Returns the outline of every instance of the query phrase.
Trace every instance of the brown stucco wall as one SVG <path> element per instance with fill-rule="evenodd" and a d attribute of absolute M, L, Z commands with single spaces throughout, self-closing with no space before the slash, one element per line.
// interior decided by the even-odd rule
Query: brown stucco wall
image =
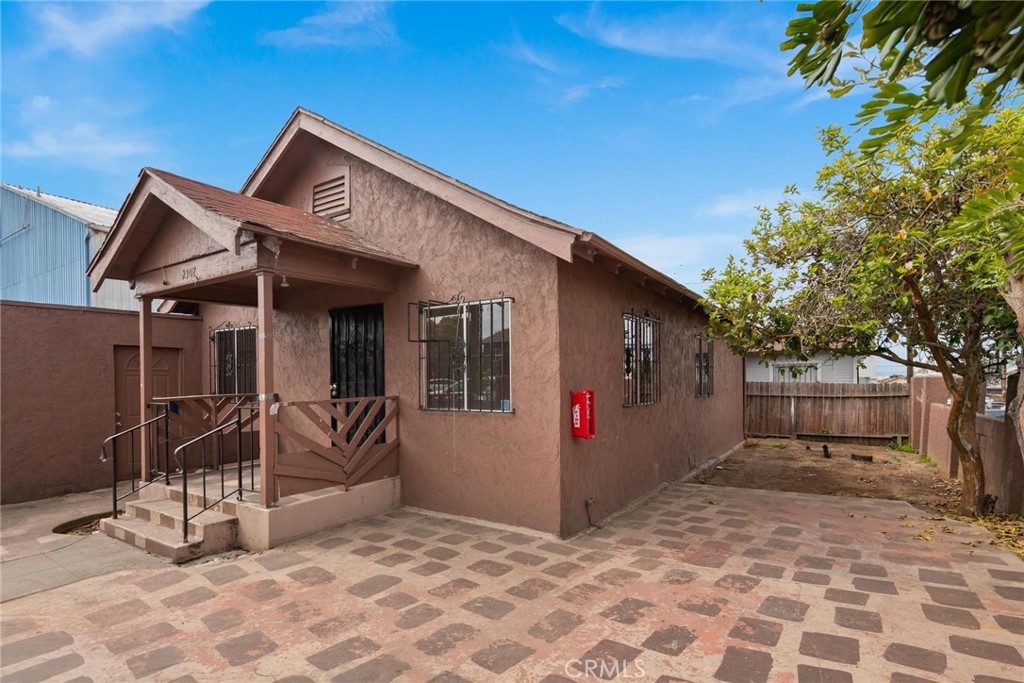
<path fill-rule="evenodd" d="M 1024 514 L 1024 462 L 1014 433 L 1012 420 L 1007 417 L 997 418 L 978 416 L 978 428 L 987 492 L 998 497 L 996 504 L 996 511 Z"/>
<path fill-rule="evenodd" d="M 704 330 L 708 318 L 691 306 L 678 303 L 582 260 L 576 264 L 559 263 L 559 339 L 562 362 L 559 407 L 559 426 L 561 458 L 561 535 L 568 535 L 587 526 L 586 498 L 594 498 L 593 514 L 596 519 L 615 511 L 662 483 L 677 479 L 709 459 L 729 451 L 743 440 L 743 358 L 730 353 L 723 342 L 715 343 L 714 396 L 695 398 L 694 335 Z M 653 405 L 623 408 L 623 314 L 632 311 L 638 313 L 649 311 L 661 319 L 661 401 Z M 569 391 L 586 388 L 595 390 L 596 438 L 588 440 L 573 439 L 569 430 L 570 412 Z"/>
<path fill-rule="evenodd" d="M 917 375 L 911 378 L 910 396 L 911 402 L 911 441 L 914 448 L 922 452 L 926 449 L 929 431 L 931 411 L 930 406 L 935 403 L 940 403 L 944 404 L 949 394 L 942 377 L 938 375 Z"/>
<path fill-rule="evenodd" d="M 951 408 L 944 403 L 933 403 L 928 406 L 927 415 L 927 429 L 923 443 L 922 453 L 933 460 L 944 475 L 952 477 L 957 477 L 959 473 L 959 461 L 952 449 L 952 444 L 946 430 Z"/>
<path fill-rule="evenodd" d="M 996 511 L 1024 514 L 1024 463 L 1013 430 L 1012 422 L 1007 418 L 993 418 L 978 414 L 977 419 L 979 442 L 986 482 L 986 492 L 997 497 Z M 952 477 L 963 477 L 959 462 L 946 429 L 951 408 L 942 403 L 932 403 L 929 408 L 928 432 L 923 453 L 935 462 L 940 472 Z"/>
<path fill-rule="evenodd" d="M 260 197 L 307 209 L 312 185 L 335 176 L 338 163 L 351 166 L 351 226 L 383 247 L 421 265 L 419 269 L 401 273 L 395 293 L 292 287 L 282 294 L 274 316 L 276 345 L 276 389 L 282 400 L 326 399 L 329 379 L 327 310 L 334 307 L 371 303 L 384 303 L 386 393 L 400 396 L 400 466 L 403 502 L 409 505 L 555 532 L 560 530 L 559 445 L 560 386 L 558 372 L 557 267 L 553 256 L 323 142 L 314 142 L 301 167 L 267 186 Z M 489 299 L 503 294 L 515 298 L 512 315 L 512 385 L 514 414 L 419 411 L 419 347 L 408 339 L 409 303 L 424 300 L 447 300 L 459 294 L 467 300 Z"/>
<path fill-rule="evenodd" d="M 0 502 L 7 504 L 107 486 L 110 480 L 110 463 L 98 462 L 100 444 L 114 431 L 114 345 L 134 346 L 138 345 L 138 314 L 133 312 L 0 301 L 0 449 Z M 153 315 L 154 346 L 182 349 L 183 387 L 187 393 L 198 393 L 202 385 L 198 362 L 201 352 L 200 319 Z"/>

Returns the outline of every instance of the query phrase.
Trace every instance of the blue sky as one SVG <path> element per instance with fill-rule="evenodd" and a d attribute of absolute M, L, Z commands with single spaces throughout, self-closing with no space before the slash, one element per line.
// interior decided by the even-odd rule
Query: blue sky
<path fill-rule="evenodd" d="M 817 127 L 852 121 L 859 99 L 833 100 L 786 75 L 786 56 L 777 49 L 796 5 L 788 3 L 304 3 L 2 3 L 2 176 L 5 181 L 118 208 L 142 166 L 158 167 L 231 189 L 238 189 L 295 107 L 303 106 L 439 170 L 525 208 L 600 234 L 698 291 L 702 268 L 721 265 L 755 224 L 755 204 L 773 204 L 788 182 L 809 188 L 823 159 L 814 134 Z"/>

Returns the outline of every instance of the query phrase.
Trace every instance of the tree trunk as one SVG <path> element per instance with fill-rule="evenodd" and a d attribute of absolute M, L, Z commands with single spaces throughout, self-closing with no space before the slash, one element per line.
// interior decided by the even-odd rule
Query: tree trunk
<path fill-rule="evenodd" d="M 971 375 L 954 381 L 954 386 L 947 385 L 952 397 L 952 404 L 947 425 L 947 431 L 960 464 L 963 482 L 963 488 L 959 510 L 962 515 L 979 516 L 983 509 L 985 493 L 985 478 L 981 455 L 977 424 L 978 397 L 980 385 L 976 373 Z"/>
<path fill-rule="evenodd" d="M 1007 406 L 1007 415 L 1011 418 L 1013 425 L 1016 438 L 1022 458 L 1024 460 L 1024 382 L 1021 381 L 1024 379 L 1024 339 L 1022 339 L 1022 349 L 1018 356 L 1016 361 L 1018 370 L 1017 385 L 1017 392 L 1015 398 Z"/>
<path fill-rule="evenodd" d="M 1019 341 L 1021 345 L 1017 360 L 1018 377 L 1017 394 L 1014 400 L 1007 407 L 1007 413 L 1010 417 L 1014 425 L 1014 431 L 1022 458 L 1024 458 L 1024 382 L 1021 381 L 1024 377 L 1024 274 L 1012 274 L 1003 293 L 1003 297 L 1016 315 Z"/>

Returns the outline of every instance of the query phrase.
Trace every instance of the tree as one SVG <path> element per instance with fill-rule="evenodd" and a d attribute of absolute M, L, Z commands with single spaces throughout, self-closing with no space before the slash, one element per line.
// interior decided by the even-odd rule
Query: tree
<path fill-rule="evenodd" d="M 764 209 L 742 259 L 731 258 L 723 272 L 706 271 L 706 308 L 710 311 L 712 328 L 740 353 L 753 349 L 765 356 L 790 355 L 805 357 L 818 350 L 872 356 L 940 372 L 953 400 L 947 429 L 965 473 L 961 512 L 976 515 L 981 511 L 986 490 L 975 417 L 984 370 L 1016 343 L 1014 316 L 999 293 L 1003 275 L 974 243 L 944 238 L 944 230 L 960 217 L 963 206 L 978 195 L 1006 186 L 1006 167 L 1016 159 L 1009 141 L 1024 137 L 1024 113 L 1013 109 L 972 137 L 955 162 L 948 141 L 959 122 L 918 132 L 906 127 L 865 160 L 837 126 L 821 132 L 823 148 L 832 160 L 819 172 L 816 187 L 821 199 L 800 199 L 794 187 L 774 211 Z M 896 355 L 888 347 L 900 337 L 927 355 L 909 359 Z"/>
<path fill-rule="evenodd" d="M 1016 149 L 1017 160 L 1009 162 L 1005 186 L 981 195 L 966 204 L 960 216 L 945 232 L 945 240 L 970 244 L 991 261 L 989 268 L 1002 280 L 1001 294 L 1017 319 L 1017 332 L 1020 342 L 1016 359 L 1018 371 L 1018 384 L 1016 397 L 1007 407 L 1007 414 L 1011 417 L 1020 453 L 1024 458 L 1024 384 L 1019 380 L 1024 374 L 1024 146 Z"/>
<path fill-rule="evenodd" d="M 947 0 L 911 1 L 824 0 L 797 6 L 802 16 L 790 22 L 782 49 L 796 51 L 790 62 L 790 75 L 800 72 L 808 86 L 833 86 L 833 96 L 845 95 L 858 83 L 835 78 L 843 58 L 854 59 L 867 66 L 859 68 L 861 83 L 875 87 L 875 94 L 862 108 L 859 119 L 868 124 L 881 115 L 887 123 L 870 130 L 871 136 L 860 145 L 867 152 L 881 147 L 904 127 L 928 121 L 936 114 L 968 101 L 973 82 L 981 86 L 960 116 L 960 126 L 948 142 L 958 147 L 991 114 L 1003 98 L 1024 81 L 1024 3 L 987 0 Z M 860 19 L 861 32 L 859 43 L 849 42 L 849 35 Z"/>
<path fill-rule="evenodd" d="M 871 155 L 908 127 L 929 121 L 937 114 L 964 103 L 957 129 L 947 142 L 956 151 L 1004 104 L 1019 97 L 1024 77 L 1024 3 L 975 0 L 886 1 L 877 3 L 860 0 L 824 0 L 797 6 L 801 16 L 789 23 L 782 50 L 796 50 L 790 62 L 790 75 L 800 72 L 808 86 L 831 86 L 833 96 L 842 96 L 858 84 L 874 87 L 873 97 L 863 106 L 858 118 L 862 126 L 871 126 L 881 116 L 885 123 L 868 129 L 869 137 L 861 143 L 862 152 Z M 1005 187 L 988 196 L 977 196 L 964 207 L 963 218 L 950 225 L 945 236 L 977 245 L 991 260 L 994 271 L 1005 265 L 1004 298 L 1016 315 L 1021 346 L 1016 365 L 1024 372 L 1024 222 L 1020 203 L 1024 192 L 1024 169 L 1011 174 Z M 1007 411 L 1014 422 L 1018 444 L 1024 457 L 1024 387 Z M 859 60 L 859 81 L 836 79 L 837 71 L 843 58 Z M 862 30 L 857 44 L 847 40 L 859 21 Z"/>

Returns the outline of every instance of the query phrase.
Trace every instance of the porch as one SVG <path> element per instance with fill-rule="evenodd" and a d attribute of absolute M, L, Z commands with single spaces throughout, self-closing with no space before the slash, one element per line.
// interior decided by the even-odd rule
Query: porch
<path fill-rule="evenodd" d="M 395 396 L 319 401 L 290 401 L 271 404 L 274 421 L 266 421 L 251 395 L 206 395 L 158 398 L 150 404 L 160 412 L 145 423 L 115 435 L 104 445 L 103 456 L 112 460 L 112 517 L 100 525 L 110 535 L 179 562 L 237 547 L 262 551 L 285 541 L 389 510 L 400 503 L 400 479 L 397 474 L 398 426 L 398 400 Z M 268 473 L 261 447 L 263 429 L 273 429 L 272 444 L 277 455 L 275 471 Z M 281 480 L 302 480 L 314 484 L 282 496 Z M 369 476 L 393 458 L 392 467 L 383 470 L 392 476 Z M 145 454 L 150 459 L 148 468 L 134 458 Z M 265 495 L 268 481 L 274 495 Z"/>
<path fill-rule="evenodd" d="M 315 334 L 299 338 L 311 348 L 297 349 L 294 334 L 275 335 L 275 317 L 287 315 L 327 292 L 374 303 L 357 307 L 366 330 L 382 330 L 383 300 L 402 272 L 416 266 L 376 247 L 339 225 L 305 212 L 215 188 L 145 168 L 109 239 L 90 268 L 103 277 L 129 278 L 141 302 L 139 317 L 139 380 L 140 424 L 108 439 L 114 460 L 119 446 L 122 463 L 114 462 L 113 511 L 123 499 L 128 516 L 172 529 L 181 537 L 174 543 L 189 545 L 202 540 L 201 516 L 212 511 L 235 519 L 234 542 L 248 549 L 266 549 L 282 541 L 387 510 L 400 500 L 398 470 L 398 396 L 384 395 L 382 338 L 379 351 L 366 337 L 332 333 L 328 345 Z M 156 299 L 230 306 L 254 312 L 254 392 L 154 397 L 152 303 Z M 313 353 L 330 360 L 330 375 L 303 384 L 290 381 L 283 396 L 274 381 L 283 360 L 286 372 L 313 374 Z M 131 449 L 130 485 L 117 487 L 118 475 L 124 476 L 125 449 Z M 172 503 L 181 504 L 181 513 L 172 514 Z M 116 530 L 117 519 L 106 525 Z"/>

